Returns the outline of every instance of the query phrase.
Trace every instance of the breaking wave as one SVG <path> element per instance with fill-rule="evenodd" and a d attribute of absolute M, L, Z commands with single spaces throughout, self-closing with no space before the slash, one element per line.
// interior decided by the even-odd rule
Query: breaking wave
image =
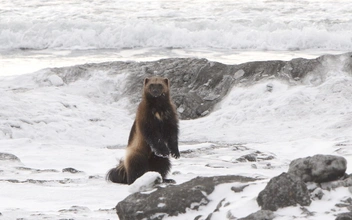
<path fill-rule="evenodd" d="M 50 4 L 32 0 L 15 7 L 6 1 L 4 7 L 0 12 L 2 16 L 0 20 L 0 49 L 70 49 L 74 50 L 97 49 L 113 49 L 153 47 L 160 48 L 205 48 L 259 50 L 295 50 L 314 49 L 348 51 L 352 50 L 352 21 L 349 15 L 348 7 L 351 3 L 341 1 L 347 7 L 337 7 L 335 2 L 326 0 L 307 2 L 260 1 L 254 5 L 249 1 L 226 1 L 216 4 L 210 1 L 205 3 L 196 1 L 192 2 L 178 1 L 146 3 L 139 1 L 126 2 L 122 1 L 102 2 L 96 1 L 82 4 L 72 0 L 67 1 L 63 4 L 59 2 Z"/>

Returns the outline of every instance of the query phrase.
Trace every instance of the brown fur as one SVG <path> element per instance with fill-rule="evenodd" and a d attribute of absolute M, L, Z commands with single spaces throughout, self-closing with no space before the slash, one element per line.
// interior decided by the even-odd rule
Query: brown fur
<path fill-rule="evenodd" d="M 169 156 L 170 155 L 176 158 L 180 157 L 178 146 L 178 121 L 176 109 L 170 98 L 170 87 L 168 79 L 160 77 L 153 77 L 144 79 L 143 95 L 141 102 L 138 107 L 135 120 L 130 133 L 125 158 L 117 167 L 110 170 L 107 175 L 107 179 L 116 183 L 132 183 L 146 172 L 151 171 L 159 172 L 164 180 L 171 167 Z"/>

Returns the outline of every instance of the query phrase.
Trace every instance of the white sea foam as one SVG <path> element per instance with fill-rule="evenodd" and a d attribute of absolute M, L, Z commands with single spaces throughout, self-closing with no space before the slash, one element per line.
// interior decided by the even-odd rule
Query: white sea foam
<path fill-rule="evenodd" d="M 110 49 L 154 47 L 161 48 L 196 48 L 270 50 L 297 50 L 312 49 L 335 50 L 352 50 L 352 20 L 350 15 L 352 6 L 352 2 L 347 0 L 341 0 L 337 2 L 332 0 L 308 1 L 282 1 L 278 0 L 270 1 L 212 1 L 143 1 L 139 0 L 131 1 L 98 1 L 82 2 L 77 0 L 44 2 L 36 0 L 26 1 L 22 0 L 12 1 L 0 0 L 1 7 L 0 12 L 0 49 L 4 50 L 21 48 L 26 49 Z"/>

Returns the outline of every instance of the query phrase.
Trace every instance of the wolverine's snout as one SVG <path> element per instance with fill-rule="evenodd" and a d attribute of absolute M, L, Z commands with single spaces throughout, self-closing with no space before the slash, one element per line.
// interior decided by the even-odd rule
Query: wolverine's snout
<path fill-rule="evenodd" d="M 149 86 L 150 94 L 154 97 L 158 97 L 162 95 L 163 90 L 163 86 L 160 84 L 152 84 Z"/>

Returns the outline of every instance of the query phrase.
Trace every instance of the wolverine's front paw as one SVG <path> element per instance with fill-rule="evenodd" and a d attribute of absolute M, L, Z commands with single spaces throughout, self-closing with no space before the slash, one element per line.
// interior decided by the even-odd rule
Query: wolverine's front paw
<path fill-rule="evenodd" d="M 152 150 L 156 156 L 167 158 L 168 157 L 170 153 L 168 148 L 164 147 L 165 148 L 157 149 L 153 149 L 152 147 Z"/>
<path fill-rule="evenodd" d="M 171 155 L 173 157 L 176 159 L 177 159 L 181 156 L 180 155 L 179 151 L 175 152 L 172 152 Z"/>

